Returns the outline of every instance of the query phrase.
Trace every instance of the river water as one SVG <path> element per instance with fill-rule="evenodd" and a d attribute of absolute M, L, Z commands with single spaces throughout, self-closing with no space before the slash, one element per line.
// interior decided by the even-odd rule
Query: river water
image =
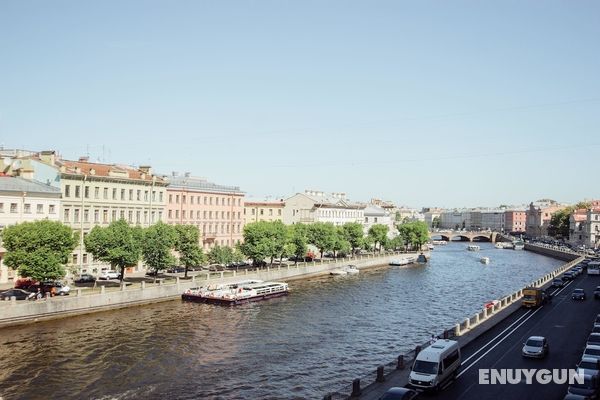
<path fill-rule="evenodd" d="M 286 297 L 231 308 L 177 301 L 75 317 L 0 330 L 0 397 L 4 399 L 321 399 L 325 393 L 337 390 L 410 349 L 482 309 L 485 302 L 511 293 L 559 266 L 563 262 L 525 251 L 499 250 L 489 243 L 481 243 L 480 253 L 467 252 L 465 243 L 454 242 L 444 246 L 437 246 L 428 265 L 407 268 L 385 267 L 346 277 L 326 277 L 290 283 L 291 294 Z M 492 258 L 489 265 L 480 264 L 479 258 L 484 255 Z"/>

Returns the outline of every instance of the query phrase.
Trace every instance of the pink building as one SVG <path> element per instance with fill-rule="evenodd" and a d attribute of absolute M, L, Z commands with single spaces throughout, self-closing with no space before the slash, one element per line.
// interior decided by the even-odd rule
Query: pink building
<path fill-rule="evenodd" d="M 505 231 L 510 232 L 526 232 L 526 225 L 527 215 L 526 211 L 507 210 L 505 213 Z"/>
<path fill-rule="evenodd" d="M 167 190 L 166 221 L 170 224 L 193 224 L 199 227 L 201 238 L 201 244 L 206 251 L 216 245 L 223 246 L 233 246 L 243 240 L 244 210 L 244 193 L 240 191 L 239 187 L 218 185 L 201 178 L 188 176 L 187 172 L 182 178 L 173 172 L 173 176 L 168 179 L 169 183 Z"/>

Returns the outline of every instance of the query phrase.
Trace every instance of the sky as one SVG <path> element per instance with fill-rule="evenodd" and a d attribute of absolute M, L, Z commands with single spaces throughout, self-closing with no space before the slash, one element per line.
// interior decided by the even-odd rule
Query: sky
<path fill-rule="evenodd" d="M 470 207 L 528 203 L 544 197 L 566 202 L 600 197 L 597 178 L 600 147 L 600 1 L 298 1 L 151 1 L 64 1 L 4 0 L 0 2 L 0 147 L 36 150 L 56 149 L 68 160 L 88 155 L 92 161 L 152 166 L 157 173 L 188 172 L 220 184 L 237 185 L 251 197 L 286 197 L 308 189 L 347 193 L 351 200 L 387 199 L 408 206 Z"/>

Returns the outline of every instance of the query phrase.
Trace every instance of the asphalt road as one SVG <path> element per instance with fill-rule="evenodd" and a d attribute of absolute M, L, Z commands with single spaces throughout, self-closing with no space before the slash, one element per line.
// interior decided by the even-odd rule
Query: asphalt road
<path fill-rule="evenodd" d="M 561 289 L 556 290 L 552 302 L 536 309 L 520 309 L 493 328 L 466 346 L 462 351 L 462 364 L 458 378 L 439 393 L 430 395 L 424 394 L 418 398 L 459 399 L 463 400 L 506 399 L 542 399 L 546 400 L 561 399 L 565 396 L 568 384 L 526 384 L 524 380 L 518 384 L 494 385 L 479 384 L 479 369 L 563 369 L 574 368 L 581 358 L 587 338 L 592 329 L 595 317 L 600 311 L 600 300 L 593 299 L 593 289 L 600 284 L 600 276 L 588 276 L 585 272 Z M 533 335 L 545 336 L 548 340 L 550 351 L 546 359 L 526 359 L 521 356 L 522 345 L 528 337 Z M 583 288 L 588 298 L 584 301 L 571 300 L 571 294 L 574 288 Z"/>

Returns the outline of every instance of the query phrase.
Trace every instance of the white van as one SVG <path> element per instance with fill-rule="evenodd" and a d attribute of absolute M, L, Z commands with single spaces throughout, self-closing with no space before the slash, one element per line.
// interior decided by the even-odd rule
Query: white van
<path fill-rule="evenodd" d="M 444 382 L 456 377 L 461 363 L 460 349 L 457 341 L 446 340 L 438 340 L 421 351 L 417 356 L 411 369 L 410 378 L 409 382 L 412 387 L 438 391 Z"/>

